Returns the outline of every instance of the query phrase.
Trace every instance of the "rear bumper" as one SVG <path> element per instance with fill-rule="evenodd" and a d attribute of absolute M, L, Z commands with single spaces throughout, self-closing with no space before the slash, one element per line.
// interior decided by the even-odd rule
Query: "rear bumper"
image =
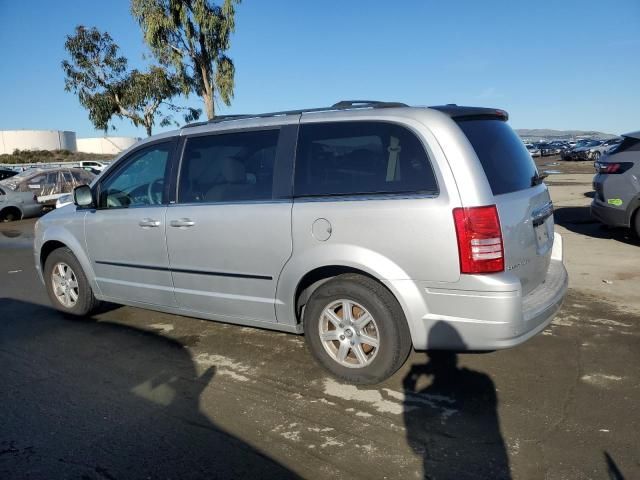
<path fill-rule="evenodd" d="M 488 290 L 461 290 L 433 288 L 418 285 L 421 299 L 414 296 L 409 306 L 404 299 L 405 311 L 409 310 L 408 318 L 414 346 L 417 350 L 434 349 L 475 350 L 493 350 L 507 348 L 523 343 L 547 327 L 562 305 L 568 286 L 568 275 L 563 262 L 562 239 L 556 232 L 552 256 L 545 281 L 524 297 L 519 283 L 506 281 L 515 277 L 507 274 L 486 277 Z M 416 315 L 422 308 L 425 313 Z M 423 305 L 416 305 L 419 300 Z"/>
<path fill-rule="evenodd" d="M 629 227 L 630 223 L 629 219 L 629 215 L 625 209 L 617 208 L 595 200 L 591 204 L 590 213 L 591 211 L 591 216 L 603 224 L 615 227 Z"/>

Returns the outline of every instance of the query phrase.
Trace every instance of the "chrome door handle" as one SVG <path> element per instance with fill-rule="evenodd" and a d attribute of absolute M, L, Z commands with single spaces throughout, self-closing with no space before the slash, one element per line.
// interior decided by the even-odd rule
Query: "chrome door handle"
<path fill-rule="evenodd" d="M 139 226 L 142 227 L 159 227 L 161 223 L 160 221 L 155 220 L 148 218 L 144 218 L 140 221 L 139 222 Z"/>
<path fill-rule="evenodd" d="M 173 220 L 170 222 L 170 226 L 175 227 L 191 227 L 195 225 L 195 222 L 188 218 L 182 218 L 177 220 Z"/>

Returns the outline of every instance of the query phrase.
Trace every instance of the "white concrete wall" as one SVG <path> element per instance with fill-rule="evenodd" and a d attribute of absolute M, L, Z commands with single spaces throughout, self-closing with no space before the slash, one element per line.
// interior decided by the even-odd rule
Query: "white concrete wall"
<path fill-rule="evenodd" d="M 7 130 L 5 131 L 0 131 L 0 154 L 11 154 L 15 149 L 24 150 L 63 150 L 76 151 L 77 147 L 76 142 L 76 133 L 71 131 L 47 130 Z"/>
<path fill-rule="evenodd" d="M 96 137 L 92 138 L 78 138 L 76 142 L 77 144 L 77 151 L 85 153 L 112 154 L 117 154 L 125 150 L 136 143 L 140 139 L 133 137 Z"/>

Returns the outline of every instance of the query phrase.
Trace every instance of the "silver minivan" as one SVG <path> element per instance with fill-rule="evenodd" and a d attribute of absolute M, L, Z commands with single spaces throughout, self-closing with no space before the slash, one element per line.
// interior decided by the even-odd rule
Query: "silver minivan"
<path fill-rule="evenodd" d="M 507 123 L 507 113 L 501 110 L 450 105 L 426 108 L 386 102 L 343 101 L 327 108 L 219 118 L 145 139 L 120 156 L 91 186 L 77 187 L 73 204 L 47 214 L 36 224 L 35 261 L 54 306 L 63 312 L 87 316 L 100 300 L 178 314 L 305 335 L 311 354 L 333 375 L 353 383 L 377 383 L 392 375 L 405 361 L 411 349 L 494 350 L 518 345 L 543 330 L 560 307 L 568 286 L 560 236 L 554 232 L 553 209 L 548 192 L 525 146 Z"/>

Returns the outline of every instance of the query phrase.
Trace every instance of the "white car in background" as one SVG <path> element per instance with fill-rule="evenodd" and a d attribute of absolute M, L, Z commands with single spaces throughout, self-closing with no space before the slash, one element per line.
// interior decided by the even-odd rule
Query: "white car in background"
<path fill-rule="evenodd" d="M 620 137 L 615 138 L 611 139 L 605 141 L 601 144 L 591 148 L 588 153 L 589 159 L 594 161 L 598 161 L 602 155 L 610 152 L 613 148 L 617 146 L 624 140 Z"/>
<path fill-rule="evenodd" d="M 100 171 L 100 172 L 105 169 L 108 164 L 107 163 L 93 160 L 87 160 L 85 161 L 81 161 L 77 162 L 80 168 L 87 169 L 89 168 L 95 170 Z"/>
<path fill-rule="evenodd" d="M 538 148 L 534 145 L 530 143 L 528 143 L 524 145 L 526 146 L 526 147 L 532 157 L 539 157 L 541 154 L 541 152 L 539 148 Z"/>

